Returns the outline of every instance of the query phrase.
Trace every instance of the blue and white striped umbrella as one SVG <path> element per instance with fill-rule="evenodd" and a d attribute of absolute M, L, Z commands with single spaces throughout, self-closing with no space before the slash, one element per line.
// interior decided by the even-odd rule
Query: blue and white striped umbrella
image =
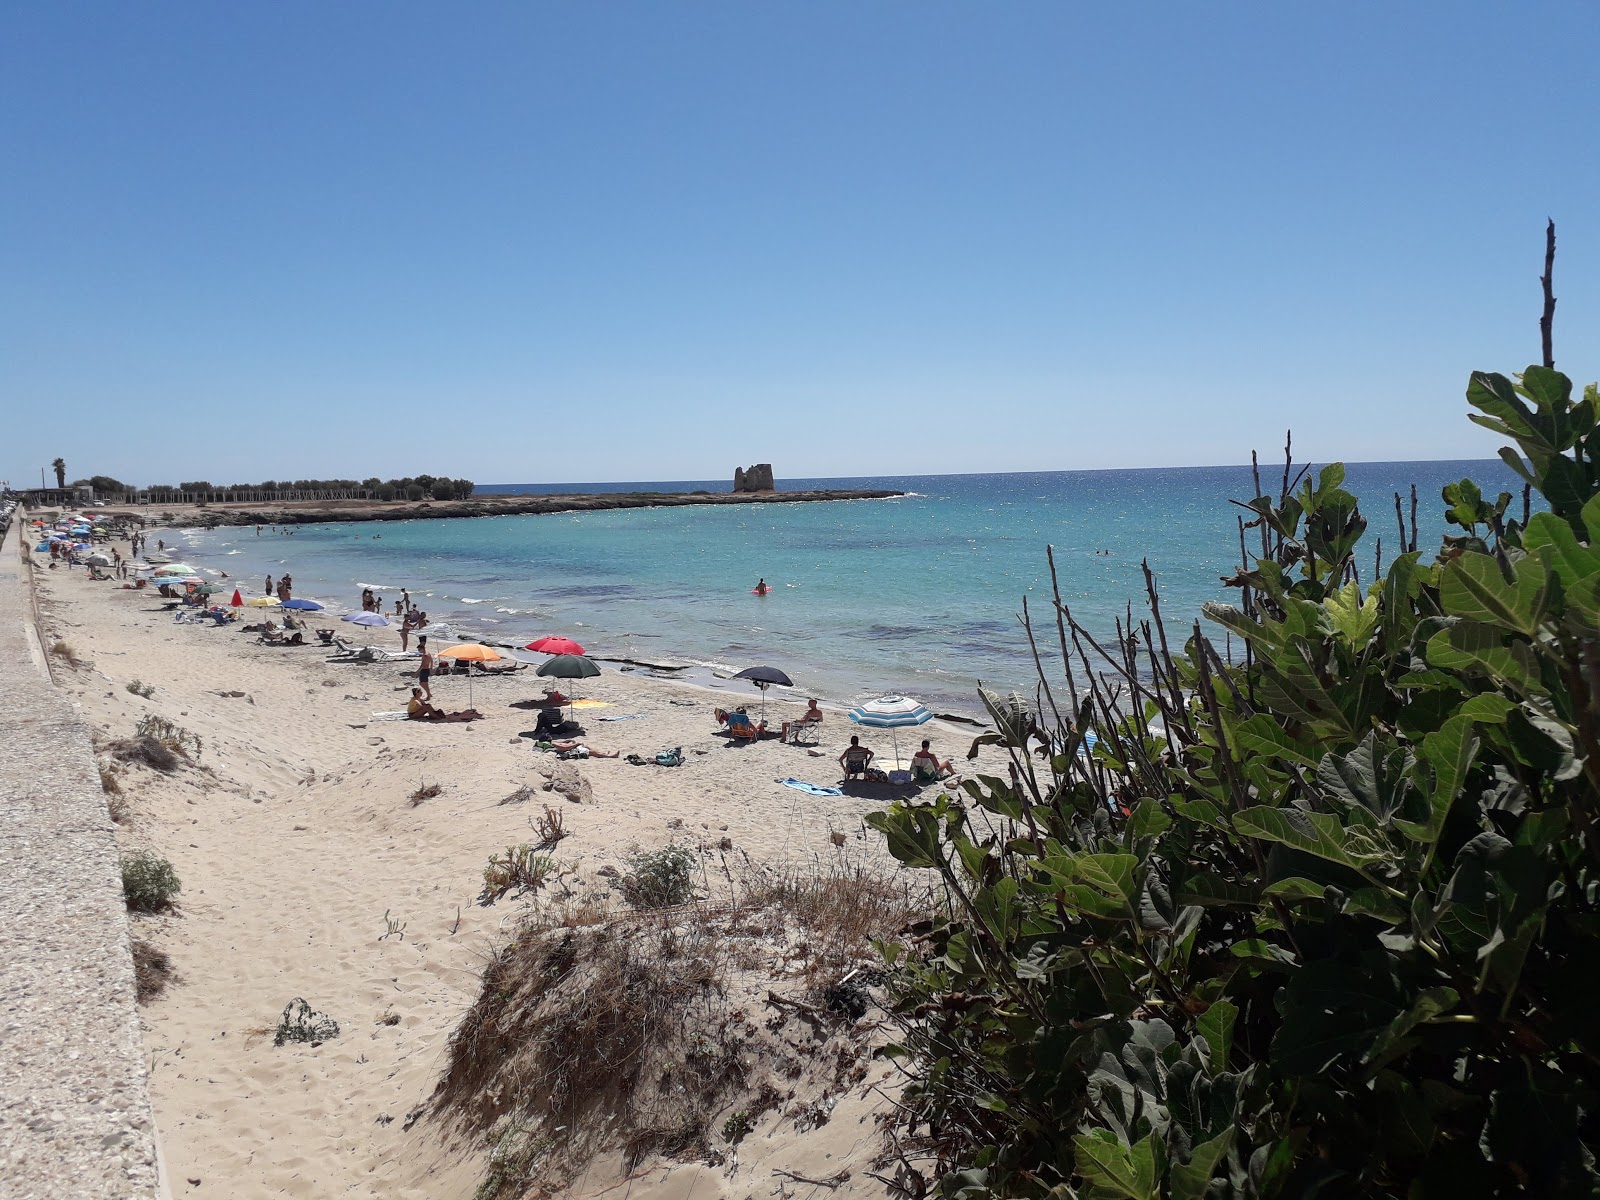
<path fill-rule="evenodd" d="M 920 725 L 932 719 L 933 714 L 913 698 L 898 696 L 885 696 L 868 702 L 850 711 L 849 718 L 855 723 L 870 727 L 890 729 L 895 751 L 896 765 L 899 761 L 896 729 Z"/>

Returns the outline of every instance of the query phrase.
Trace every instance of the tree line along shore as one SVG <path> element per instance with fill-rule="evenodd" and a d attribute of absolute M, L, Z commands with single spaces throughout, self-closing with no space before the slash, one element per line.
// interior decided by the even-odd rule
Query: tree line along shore
<path fill-rule="evenodd" d="M 330 500 L 269 503 L 216 503 L 185 505 L 142 505 L 125 509 L 146 516 L 171 514 L 184 523 L 204 526 L 383 521 L 525 515 L 640 508 L 730 504 L 797 503 L 894 498 L 906 493 L 887 489 L 820 490 L 746 493 L 661 493 L 647 492 L 549 495 L 478 495 L 466 500 L 425 501 Z"/>

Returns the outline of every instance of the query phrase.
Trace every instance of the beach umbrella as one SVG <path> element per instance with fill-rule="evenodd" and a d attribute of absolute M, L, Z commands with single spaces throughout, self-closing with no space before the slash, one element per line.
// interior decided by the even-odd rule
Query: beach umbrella
<path fill-rule="evenodd" d="M 899 764 L 897 733 L 898 728 L 920 725 L 932 719 L 933 714 L 914 699 L 900 696 L 886 696 L 868 702 L 850 711 L 849 717 L 853 722 L 872 728 L 890 728 L 895 752 L 896 768 Z"/>
<path fill-rule="evenodd" d="M 323 604 L 307 599 L 292 599 L 281 603 L 283 608 L 306 611 L 319 611 L 324 608 Z"/>
<path fill-rule="evenodd" d="M 583 647 L 570 639 L 558 636 L 546 636 L 526 645 L 524 649 L 555 655 L 584 655 Z"/>
<path fill-rule="evenodd" d="M 448 657 L 463 661 L 490 662 L 500 660 L 502 656 L 492 648 L 476 643 L 462 643 L 438 652 L 440 657 Z M 472 703 L 472 678 L 469 673 L 469 708 Z"/>
<path fill-rule="evenodd" d="M 535 673 L 539 676 L 566 679 L 579 679 L 598 676 L 601 672 L 599 668 L 590 658 L 580 655 L 566 654 L 553 657 L 538 667 Z"/>
<path fill-rule="evenodd" d="M 231 602 L 232 607 L 237 608 L 243 606 L 243 600 L 240 591 L 236 588 L 234 591 Z"/>
<path fill-rule="evenodd" d="M 278 607 L 282 603 L 274 597 L 261 596 L 252 598 L 247 602 L 249 606 L 256 607 Z"/>
<path fill-rule="evenodd" d="M 540 676 L 567 679 L 579 679 L 598 676 L 601 672 L 597 665 L 588 657 L 580 655 L 565 654 L 553 657 L 538 667 L 536 673 Z"/>
<path fill-rule="evenodd" d="M 789 687 L 794 685 L 788 675 L 777 668 L 769 666 L 755 666 L 736 673 L 734 678 L 748 680 L 755 683 L 762 693 L 762 703 L 760 721 L 765 722 L 765 692 L 770 686 L 777 685 Z"/>
<path fill-rule="evenodd" d="M 359 625 L 371 627 L 387 627 L 390 623 L 389 619 L 382 614 L 370 612 L 362 612 L 360 613 L 347 613 L 340 618 L 342 621 Z"/>
<path fill-rule="evenodd" d="M 111 558 L 106 554 L 97 552 L 87 557 L 86 562 L 91 565 L 105 567 L 109 567 L 113 565 Z"/>

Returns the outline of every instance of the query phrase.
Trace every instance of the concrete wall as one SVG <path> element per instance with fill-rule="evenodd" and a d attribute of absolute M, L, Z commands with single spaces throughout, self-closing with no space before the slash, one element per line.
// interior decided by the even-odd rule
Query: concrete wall
<path fill-rule="evenodd" d="M 0 1196 L 9 1200 L 161 1197 L 166 1191 L 158 1177 L 156 1137 L 149 1097 L 115 834 L 100 786 L 88 726 L 65 694 L 52 685 L 35 631 L 19 521 L 0 544 Z"/>

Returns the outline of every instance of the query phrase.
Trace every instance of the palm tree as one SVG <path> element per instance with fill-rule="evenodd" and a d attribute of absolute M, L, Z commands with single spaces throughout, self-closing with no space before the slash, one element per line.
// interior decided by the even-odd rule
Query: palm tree
<path fill-rule="evenodd" d="M 56 475 L 58 484 L 58 488 L 65 488 L 66 467 L 64 458 L 58 457 L 53 460 L 51 465 Z"/>

